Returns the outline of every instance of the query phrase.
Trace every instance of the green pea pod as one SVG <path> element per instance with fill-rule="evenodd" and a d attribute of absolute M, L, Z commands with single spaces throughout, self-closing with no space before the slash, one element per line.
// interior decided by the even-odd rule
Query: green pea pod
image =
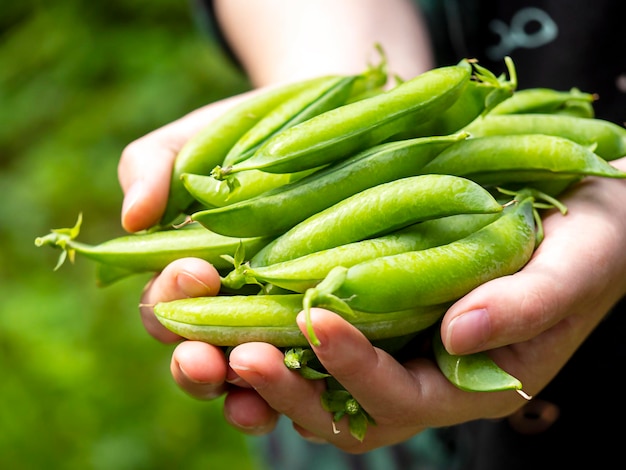
<path fill-rule="evenodd" d="M 594 117 L 592 103 L 598 98 L 594 94 L 582 92 L 578 88 L 573 88 L 568 91 L 561 91 L 549 88 L 538 87 L 518 90 L 511 97 L 495 107 L 490 113 L 495 114 L 539 113 L 554 113 L 565 112 L 572 107 L 576 109 L 576 114 L 582 117 Z"/>
<path fill-rule="evenodd" d="M 346 103 L 350 95 L 352 86 L 358 77 L 354 76 L 334 76 L 328 77 L 303 90 L 299 93 L 284 101 L 267 114 L 241 137 L 232 147 L 224 158 L 222 165 L 233 165 L 250 157 L 258 147 L 270 137 L 281 131 L 317 115 Z"/>
<path fill-rule="evenodd" d="M 492 214 L 461 214 L 429 220 L 415 224 L 387 235 L 346 244 L 306 255 L 290 260 L 252 269 L 247 263 L 237 266 L 222 279 L 222 285 L 240 289 L 245 283 L 256 284 L 266 283 L 296 292 L 303 293 L 309 288 L 314 287 L 325 278 L 332 269 L 337 266 L 349 267 L 364 261 L 378 257 L 430 248 L 434 246 L 442 245 L 464 237 L 492 222 L 503 214 L 501 212 Z"/>
<path fill-rule="evenodd" d="M 295 173 L 288 173 L 280 174 L 263 172 L 259 170 L 250 170 L 239 173 L 234 177 L 224 180 L 219 180 L 207 175 L 199 175 L 186 173 L 181 176 L 184 186 L 191 196 L 206 208 L 221 207 L 256 197 L 268 191 L 281 187 L 298 180 L 318 170 L 314 169 Z"/>
<path fill-rule="evenodd" d="M 485 392 L 511 390 L 522 390 L 521 382 L 498 366 L 489 356 L 486 352 L 482 352 L 459 356 L 449 354 L 442 343 L 439 329 L 436 329 L 433 336 L 433 350 L 436 362 L 443 375 L 453 384 L 461 390 L 475 392 Z"/>
<path fill-rule="evenodd" d="M 213 233 L 202 227 L 189 226 L 185 228 L 128 235 L 111 239 L 97 245 L 88 245 L 75 240 L 79 233 L 83 218 L 79 216 L 76 225 L 69 229 L 54 229 L 48 234 L 35 240 L 37 246 L 49 246 L 63 250 L 55 269 L 59 268 L 68 256 L 73 263 L 76 253 L 101 264 L 111 266 L 110 270 L 104 270 L 102 276 L 104 281 L 110 282 L 115 279 L 124 276 L 124 271 L 136 273 L 160 271 L 169 263 L 177 259 L 188 256 L 201 258 L 210 262 L 218 269 L 232 267 L 232 262 L 223 258 L 224 254 L 233 256 L 241 244 L 250 257 L 271 239 L 265 238 L 256 238 L 244 239 L 232 238 Z"/>
<path fill-rule="evenodd" d="M 419 175 L 400 179 L 372 187 L 355 194 L 323 210 L 304 220 L 262 248 L 251 260 L 251 266 L 256 267 L 284 261 L 322 250 L 391 232 L 421 221 L 463 213 L 496 213 L 501 211 L 502 207 L 486 189 L 468 179 L 445 175 Z"/>
<path fill-rule="evenodd" d="M 163 225 L 169 224 L 188 208 L 193 199 L 185 189 L 180 178 L 183 173 L 207 174 L 217 165 L 222 163 L 225 157 L 235 143 L 251 128 L 273 109 L 289 98 L 318 83 L 328 80 L 328 76 L 315 78 L 296 82 L 273 88 L 246 99 L 206 125 L 203 129 L 190 138 L 177 154 L 171 175 L 169 195 L 166 208 L 161 219 Z"/>
<path fill-rule="evenodd" d="M 232 346 L 251 341 L 262 341 L 281 347 L 308 346 L 308 342 L 296 324 L 296 317 L 302 310 L 303 295 L 299 294 L 286 294 L 284 295 L 258 295 L 224 296 L 190 298 L 158 303 L 154 306 L 154 312 L 157 318 L 166 328 L 187 339 L 201 341 L 220 346 Z M 437 321 L 446 312 L 446 306 L 434 306 L 426 308 L 410 309 L 406 311 L 390 312 L 384 316 L 355 312 L 348 320 L 372 340 L 390 338 L 426 329 Z"/>
<path fill-rule="evenodd" d="M 479 117 L 488 113 L 496 106 L 513 95 L 517 87 L 517 75 L 512 61 L 507 56 L 506 61 L 509 71 L 510 80 L 506 80 L 504 76 L 496 77 L 493 73 L 477 64 L 473 64 L 475 71 L 473 78 L 455 102 L 441 114 L 409 131 L 408 133 L 411 137 L 433 135 L 447 135 L 457 132 Z"/>
<path fill-rule="evenodd" d="M 240 236 L 279 235 L 305 219 L 356 193 L 380 184 L 406 177 L 418 175 L 425 164 L 431 160 L 440 152 L 455 142 L 465 138 L 469 135 L 462 133 L 448 136 L 411 139 L 377 145 L 350 158 L 331 165 L 297 181 L 264 193 L 257 197 L 219 208 L 213 208 L 193 213 L 191 219 L 200 223 L 211 230 L 229 236 Z M 249 185 L 255 185 L 254 181 L 249 181 Z M 273 174 L 258 171 L 267 175 Z"/>
<path fill-rule="evenodd" d="M 347 311 L 354 309 L 373 313 L 388 311 L 390 306 L 399 310 L 420 306 L 434 305 L 454 301 L 491 279 L 514 273 L 523 267 L 533 254 L 536 243 L 535 212 L 533 206 L 534 199 L 530 196 L 524 196 L 507 206 L 501 217 L 479 230 L 459 240 L 443 245 L 427 249 L 380 257 L 357 264 L 349 268 L 342 267 L 334 268 L 322 283 L 305 293 L 304 305 L 306 310 L 313 306 L 330 306 Z"/>
<path fill-rule="evenodd" d="M 541 134 L 512 134 L 471 138 L 448 147 L 423 168 L 424 173 L 457 175 L 471 179 L 482 185 L 503 185 L 509 183 L 523 184 L 539 181 L 552 180 L 558 177 L 596 176 L 614 178 L 626 178 L 626 173 L 614 167 L 590 149 L 568 139 L 556 136 Z"/>
<path fill-rule="evenodd" d="M 531 134 L 543 134 L 557 136 L 571 140 L 579 144 L 593 149 L 596 154 L 606 160 L 613 160 L 626 155 L 626 128 L 606 120 L 585 118 L 558 114 L 551 114 L 529 113 L 530 114 L 487 115 L 474 121 L 464 129 L 474 137 L 480 137 L 496 135 Z"/>
<path fill-rule="evenodd" d="M 468 83 L 471 75 L 471 65 L 466 61 L 457 65 L 432 69 L 385 92 L 323 113 L 277 134 L 264 143 L 251 158 L 234 165 L 226 167 L 216 167 L 212 173 L 217 179 L 223 179 L 226 175 L 245 170 L 256 169 L 272 172 L 294 172 L 321 166 L 350 156 L 362 150 L 382 142 L 394 135 L 405 131 L 418 123 L 442 112 L 454 103 Z"/>

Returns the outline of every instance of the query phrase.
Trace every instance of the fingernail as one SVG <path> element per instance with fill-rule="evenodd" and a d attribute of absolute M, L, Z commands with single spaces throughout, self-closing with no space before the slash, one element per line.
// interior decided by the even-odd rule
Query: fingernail
<path fill-rule="evenodd" d="M 448 325 L 446 337 L 446 344 L 451 354 L 464 354 L 472 352 L 479 349 L 489 339 L 491 331 L 490 320 L 489 315 L 486 309 L 472 310 L 457 316 Z"/>
<path fill-rule="evenodd" d="M 177 276 L 176 280 L 177 284 L 184 294 L 190 297 L 196 297 L 209 295 L 211 294 L 211 290 L 208 285 L 203 282 L 198 278 L 194 275 L 186 271 L 181 271 Z"/>

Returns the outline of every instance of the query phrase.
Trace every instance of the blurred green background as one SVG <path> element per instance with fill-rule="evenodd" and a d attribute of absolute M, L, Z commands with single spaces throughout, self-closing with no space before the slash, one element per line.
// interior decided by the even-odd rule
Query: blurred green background
<path fill-rule="evenodd" d="M 80 240 L 94 244 L 123 234 L 119 221 L 122 196 L 115 171 L 124 145 L 206 103 L 245 90 L 248 84 L 197 24 L 188 0 L 67 0 L 52 2 L 28 0 L 4 3 L 0 17 L 0 281 L 0 469 L 146 469 L 175 468 L 196 469 L 255 468 L 242 436 L 225 423 L 220 402 L 205 403 L 192 399 L 176 387 L 168 371 L 172 345 L 164 345 L 151 338 L 142 327 L 137 308 L 140 292 L 149 276 L 130 278 L 103 289 L 95 286 L 94 265 L 82 257 L 54 272 L 58 251 L 35 247 L 33 240 L 55 228 L 73 226 L 79 211 L 85 215 Z"/>

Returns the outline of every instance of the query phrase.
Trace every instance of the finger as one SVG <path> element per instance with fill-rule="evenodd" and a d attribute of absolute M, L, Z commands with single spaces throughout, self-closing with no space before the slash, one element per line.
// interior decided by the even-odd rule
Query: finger
<path fill-rule="evenodd" d="M 234 427 L 240 431 L 250 435 L 262 435 L 271 432 L 275 427 L 278 421 L 280 414 L 271 407 L 255 390 L 236 387 L 231 387 L 225 398 L 224 405 L 224 415 L 227 421 Z"/>
<path fill-rule="evenodd" d="M 331 434 L 333 429 L 331 416 L 322 408 L 320 396 L 325 387 L 324 381 L 304 379 L 297 371 L 289 370 L 283 362 L 284 353 L 273 346 L 265 343 L 247 343 L 235 347 L 230 353 L 229 357 L 230 367 L 244 380 L 251 385 L 270 407 L 280 414 L 284 414 L 314 435 L 326 435 Z"/>
<path fill-rule="evenodd" d="M 226 378 L 227 372 L 227 364 L 223 351 L 217 347 L 200 341 L 184 341 L 178 345 L 173 352 L 170 367 L 173 378 L 181 389 L 195 398 L 209 400 L 219 397 L 227 390 Z"/>
<path fill-rule="evenodd" d="M 592 329 L 623 294 L 626 259 L 621 248 L 626 230 L 625 217 L 621 217 L 610 195 L 617 191 L 607 191 L 605 186 L 616 187 L 619 182 L 594 180 L 581 185 L 571 197 L 564 200 L 569 208 L 566 216 L 554 211 L 544 218 L 545 237 L 530 261 L 519 273 L 491 281 L 479 287 L 453 305 L 445 315 L 442 324 L 442 337 L 447 350 L 454 354 L 463 354 L 489 349 L 530 339 L 565 319 L 586 322 L 586 329 Z"/>
<path fill-rule="evenodd" d="M 316 429 L 317 434 L 348 451 L 362 451 L 403 441 L 428 427 L 454 424 L 485 415 L 496 416 L 510 413 L 525 402 L 516 392 L 496 392 L 483 394 L 464 392 L 452 385 L 441 373 L 433 361 L 425 358 L 418 358 L 404 365 L 399 363 L 388 353 L 375 347 L 355 328 L 336 314 L 322 309 L 311 309 L 311 322 L 320 342 L 320 346 L 313 346 L 316 355 L 331 375 L 340 382 L 375 420 L 377 424 L 368 428 L 365 440 L 362 444 L 349 437 L 345 421 L 337 425 L 345 436 L 340 440 L 335 436 L 323 433 L 324 429 Z M 300 314 L 298 321 L 301 329 L 306 334 L 305 318 Z"/>
<path fill-rule="evenodd" d="M 181 258 L 171 263 L 146 286 L 142 295 L 140 306 L 140 314 L 144 325 L 149 334 L 163 342 L 172 342 L 180 340 L 180 337 L 171 332 L 161 325 L 154 314 L 154 307 L 155 303 L 191 297 L 208 296 L 218 295 L 220 287 L 220 280 L 219 273 L 209 262 L 196 258 Z"/>

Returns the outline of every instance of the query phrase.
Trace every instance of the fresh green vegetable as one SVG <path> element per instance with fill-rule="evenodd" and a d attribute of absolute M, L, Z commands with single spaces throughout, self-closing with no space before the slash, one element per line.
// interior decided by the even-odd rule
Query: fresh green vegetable
<path fill-rule="evenodd" d="M 191 219 L 200 223 L 212 231 L 230 236 L 244 236 L 279 235 L 305 219 L 356 193 L 380 184 L 420 174 L 423 166 L 430 161 L 440 152 L 452 144 L 467 137 L 465 132 L 448 136 L 411 139 L 377 145 L 350 158 L 336 163 L 287 185 L 281 186 L 255 197 L 223 207 L 197 211 L 191 215 Z M 249 185 L 255 184 L 250 180 Z"/>
<path fill-rule="evenodd" d="M 330 76 L 326 80 L 316 83 L 297 94 L 285 100 L 269 112 L 265 116 L 243 135 L 237 141 L 230 149 L 224 158 L 223 165 L 233 165 L 250 157 L 258 147 L 270 137 L 283 130 L 305 121 L 316 115 L 345 104 L 350 95 L 352 87 L 358 76 L 350 76 Z"/>
<path fill-rule="evenodd" d="M 497 77 L 490 71 L 474 63 L 474 75 L 458 99 L 448 108 L 440 114 L 413 129 L 408 132 L 411 137 L 417 136 L 447 135 L 457 132 L 479 117 L 487 114 L 497 105 L 513 96 L 517 86 L 517 75 L 512 62 L 509 57 L 505 58 L 509 73 L 510 79 L 506 80 L 505 76 Z"/>
<path fill-rule="evenodd" d="M 334 268 L 322 283 L 306 292 L 304 301 L 306 310 L 314 306 L 327 306 L 347 311 L 354 309 L 373 313 L 388 311 L 390 306 L 399 310 L 419 306 L 435 305 L 456 300 L 478 286 L 494 278 L 514 273 L 523 267 L 531 257 L 537 243 L 535 218 L 534 197 L 522 191 L 498 219 L 466 237 L 441 246 L 377 258 L 357 264 L 349 268 L 342 267 Z"/>
<path fill-rule="evenodd" d="M 355 194 L 304 220 L 265 246 L 251 258 L 251 266 L 255 267 L 267 265 L 295 258 L 318 251 L 388 233 L 420 221 L 464 213 L 496 213 L 501 211 L 502 207 L 489 192 L 479 185 L 467 179 L 448 175 L 420 175 L 400 179 L 372 187 Z"/>
<path fill-rule="evenodd" d="M 411 251 L 415 251 L 449 243 L 464 237 L 492 222 L 501 216 L 502 212 L 486 214 L 461 214 L 424 221 L 383 236 L 345 244 L 299 257 L 294 259 L 265 266 L 253 268 L 247 263 L 236 262 L 236 267 L 222 279 L 222 285 L 237 289 L 241 288 L 245 283 L 262 285 L 264 283 L 301 293 L 321 282 L 335 266 L 349 267 L 361 262 L 374 258 Z"/>
<path fill-rule="evenodd" d="M 567 177 L 597 176 L 613 178 L 626 178 L 626 173 L 612 166 L 588 148 L 562 137 L 542 134 L 509 134 L 471 138 L 448 147 L 423 168 L 423 173 L 448 174 L 457 175 L 471 179 L 484 186 L 493 185 L 504 185 L 508 183 L 529 183 L 544 180 Z"/>
<path fill-rule="evenodd" d="M 226 175 L 245 170 L 258 169 L 271 172 L 288 173 L 313 168 L 345 158 L 402 132 L 422 121 L 440 113 L 453 104 L 469 81 L 472 68 L 467 61 L 457 65 L 432 69 L 385 92 L 323 113 L 277 134 L 263 144 L 251 158 L 231 166 L 215 168 L 211 175 L 222 180 Z"/>
<path fill-rule="evenodd" d="M 476 392 L 484 392 L 510 390 L 522 390 L 522 384 L 519 380 L 506 372 L 495 363 L 486 352 L 481 352 L 459 356 L 449 354 L 443 345 L 439 330 L 435 329 L 433 336 L 433 351 L 438 367 L 447 379 L 461 390 Z"/>
<path fill-rule="evenodd" d="M 490 113 L 495 114 L 541 113 L 562 113 L 575 115 L 592 118 L 594 115 L 592 104 L 598 97 L 593 94 L 583 92 L 576 88 L 573 88 L 567 91 L 561 91 L 549 88 L 541 87 L 535 87 L 516 91 L 513 96 L 495 107 Z"/>
<path fill-rule="evenodd" d="M 62 249 L 56 269 L 60 267 L 68 257 L 73 263 L 76 253 L 111 268 L 104 268 L 102 276 L 105 284 L 128 273 L 159 272 L 170 262 L 183 257 L 196 257 L 209 261 L 219 270 L 232 266 L 223 256 L 229 254 L 233 256 L 240 245 L 251 256 L 269 241 L 269 238 L 253 238 L 243 239 L 227 237 L 211 232 L 200 226 L 128 235 L 108 240 L 97 245 L 90 245 L 76 241 L 82 222 L 81 214 L 73 228 L 53 229 L 50 233 L 35 240 L 37 246 L 50 246 Z"/>
<path fill-rule="evenodd" d="M 308 342 L 297 326 L 295 319 L 298 313 L 302 311 L 303 294 L 285 294 L 283 295 L 252 295 L 207 297 L 180 299 L 156 304 L 154 310 L 157 319 L 170 330 L 188 339 L 203 341 L 222 346 L 232 346 L 251 341 L 261 341 L 284 347 L 307 346 Z M 355 312 L 348 320 L 372 340 L 395 337 L 426 329 L 437 321 L 447 309 L 444 305 L 393 312 L 388 312 L 384 315 Z"/>
<path fill-rule="evenodd" d="M 566 138 L 591 149 L 598 155 L 606 160 L 613 160 L 626 155 L 626 128 L 606 120 L 583 118 L 574 116 L 551 114 L 528 113 L 530 114 L 492 115 L 487 115 L 473 122 L 464 129 L 474 137 L 479 137 L 496 135 L 509 136 L 519 134 L 543 134 Z"/>
<path fill-rule="evenodd" d="M 162 225 L 169 224 L 188 208 L 193 199 L 184 188 L 180 178 L 183 173 L 208 174 L 214 166 L 220 164 L 235 143 L 271 110 L 290 97 L 321 81 L 325 81 L 328 77 L 317 77 L 310 79 L 284 85 L 264 91 L 242 101 L 211 122 L 189 139 L 177 154 L 172 171 L 167 205 L 161 220 Z"/>

